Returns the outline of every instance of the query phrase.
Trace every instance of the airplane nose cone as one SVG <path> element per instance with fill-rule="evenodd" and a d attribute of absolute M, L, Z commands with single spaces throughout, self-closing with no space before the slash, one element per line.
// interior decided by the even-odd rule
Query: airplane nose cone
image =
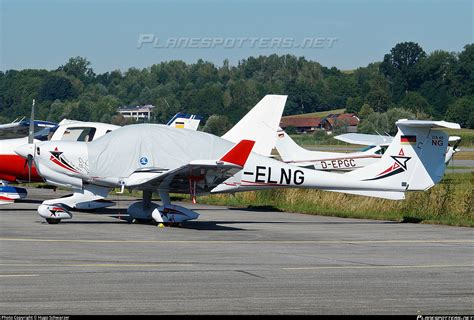
<path fill-rule="evenodd" d="M 23 158 L 28 158 L 28 154 L 29 155 L 33 156 L 34 152 L 34 144 L 26 144 L 17 147 L 14 149 L 15 153 L 16 153 L 20 156 L 25 157 Z"/>

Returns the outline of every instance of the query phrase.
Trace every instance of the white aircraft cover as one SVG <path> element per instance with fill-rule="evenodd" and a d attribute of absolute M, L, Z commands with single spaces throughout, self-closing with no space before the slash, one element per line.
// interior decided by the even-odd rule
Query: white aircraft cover
<path fill-rule="evenodd" d="M 135 170 L 158 169 L 164 169 L 171 170 L 186 165 L 195 160 L 209 160 L 218 159 L 233 147 L 234 143 L 225 140 L 219 137 L 203 132 L 186 129 L 180 129 L 158 124 L 139 124 L 135 125 L 129 125 L 118 129 L 88 144 L 89 162 L 89 175 L 97 177 L 109 177 L 122 178 L 130 176 Z M 92 163 L 91 159 L 98 159 Z M 161 140 L 160 137 L 167 137 Z M 117 163 L 116 159 L 121 159 Z M 114 166 L 109 165 L 114 162 Z"/>

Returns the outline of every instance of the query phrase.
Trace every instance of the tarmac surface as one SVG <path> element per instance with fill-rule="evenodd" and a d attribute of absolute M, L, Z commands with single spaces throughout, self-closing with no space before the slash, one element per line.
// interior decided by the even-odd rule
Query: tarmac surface
<path fill-rule="evenodd" d="M 64 221 L 57 225 L 47 225 L 36 213 L 37 205 L 44 199 L 57 197 L 63 193 L 31 188 L 28 201 L 0 207 L 0 314 L 261 314 L 474 314 L 474 229 L 468 228 L 338 218 L 269 211 L 260 211 L 201 205 L 183 204 L 202 214 L 198 220 L 189 222 L 178 228 L 160 228 L 151 224 L 129 224 L 123 219 L 130 201 L 113 196 L 118 205 L 95 213 L 75 212 L 72 220 Z"/>

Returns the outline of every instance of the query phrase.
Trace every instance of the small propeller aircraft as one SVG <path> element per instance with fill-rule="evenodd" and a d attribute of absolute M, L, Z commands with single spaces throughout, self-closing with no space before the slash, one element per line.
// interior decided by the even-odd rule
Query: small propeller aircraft
<path fill-rule="evenodd" d="M 380 159 L 390 143 L 394 140 L 392 136 L 383 136 L 355 133 L 341 134 L 333 138 L 352 144 L 364 145 L 368 146 L 361 151 L 345 153 L 337 152 L 313 151 L 305 149 L 300 146 L 285 132 L 280 128 L 277 134 L 276 148 L 283 162 L 302 167 L 325 171 L 349 171 L 367 166 L 374 163 Z M 457 147 L 460 141 L 460 137 L 452 136 L 448 138 L 450 143 L 448 146 L 445 157 L 446 164 L 448 164 L 454 154 L 460 150 Z M 452 147 L 451 143 L 455 144 Z"/>
<path fill-rule="evenodd" d="M 158 192 L 165 203 L 165 222 L 186 220 L 195 215 L 187 209 L 170 205 L 167 187 L 157 189 L 152 187 L 138 188 L 139 180 L 149 175 L 165 177 L 162 173 L 168 172 L 167 183 L 173 184 L 174 190 L 185 190 L 195 200 L 196 195 L 202 193 L 200 187 L 203 182 L 207 185 L 205 190 L 216 186 L 237 172 L 253 148 L 259 154 L 269 156 L 275 143 L 275 134 L 288 96 L 267 95 L 243 118 L 228 132 L 221 138 L 206 133 L 189 130 L 177 130 L 174 126 L 154 125 L 128 125 L 96 140 L 103 142 L 95 145 L 95 140 L 89 143 L 66 141 L 52 141 L 29 144 L 16 148 L 15 152 L 25 158 L 33 158 L 36 167 L 46 182 L 54 185 L 70 187 L 92 196 L 105 198 L 112 188 L 133 188 L 136 184 L 138 189 L 143 190 L 143 201 L 129 208 L 130 217 L 137 219 L 144 219 L 152 214 L 150 208 L 157 208 L 150 202 L 153 189 Z M 71 215 L 66 208 L 73 208 L 63 198 L 44 201 L 38 210 L 51 224 L 67 218 Z M 243 139 L 228 155 L 218 158 L 219 163 L 216 168 L 210 157 L 231 148 L 238 135 Z M 192 158 L 195 153 L 203 157 L 203 162 L 193 161 L 188 167 L 179 169 L 179 165 Z M 109 168 L 102 167 L 101 163 L 106 164 L 110 159 L 121 160 Z M 92 166 L 101 166 L 97 170 L 107 169 L 99 175 L 92 174 Z M 81 174 L 86 172 L 93 177 L 93 181 L 89 179 L 83 180 Z M 113 135 L 110 140 L 107 138 L 118 130 L 123 133 L 119 136 Z M 122 179 L 117 180 L 113 177 L 129 178 L 126 182 Z M 244 139 L 247 137 L 257 137 L 252 141 Z M 52 206 L 55 215 L 50 217 Z M 118 173 L 121 169 L 130 173 Z M 237 160 L 237 164 L 233 163 L 228 159 Z M 136 153 L 141 156 L 135 160 Z"/>
<path fill-rule="evenodd" d="M 154 220 L 159 223 L 175 223 L 198 218 L 198 213 L 181 206 L 171 204 L 169 193 L 185 193 L 194 197 L 211 193 L 233 192 L 277 188 L 311 188 L 390 199 L 403 199 L 406 191 L 426 190 L 440 181 L 444 174 L 444 156 L 449 136 L 438 128 L 459 128 L 459 125 L 442 121 L 401 120 L 396 123 L 399 131 L 380 160 L 373 164 L 344 174 L 320 171 L 293 166 L 252 151 L 260 143 L 258 134 L 253 141 L 243 138 L 237 144 L 205 132 L 178 129 L 169 126 L 150 124 L 128 125 L 89 143 L 64 141 L 54 141 L 23 145 L 14 150 L 24 158 L 32 157 L 39 172 L 48 183 L 101 193 L 105 196 L 113 188 L 143 190 L 143 200 L 132 204 L 127 210 L 131 220 Z M 62 219 L 72 219 L 72 213 L 64 205 L 41 204 L 37 213 L 49 223 L 59 223 Z M 277 123 L 273 129 L 266 119 L 254 122 L 247 118 L 236 131 L 260 133 L 258 129 L 267 130 L 276 138 Z M 261 108 L 266 107 L 267 115 L 278 113 L 286 101 L 286 96 L 268 95 L 259 104 Z M 160 194 L 162 205 L 151 202 L 153 192 Z M 274 106 L 278 111 L 272 112 Z"/>
<path fill-rule="evenodd" d="M 15 200 L 24 198 L 28 195 L 26 189 L 14 186 L 7 185 L 8 182 L 43 182 L 43 178 L 38 173 L 32 160 L 32 156 L 26 159 L 22 158 L 14 152 L 15 148 L 26 143 L 38 143 L 42 141 L 77 141 L 90 142 L 120 127 L 115 125 L 95 122 L 86 122 L 64 119 L 58 124 L 42 121 L 24 121 L 23 119 L 7 125 L 3 128 L 0 128 L 0 132 L 4 132 L 8 130 L 6 136 L 12 136 L 12 128 L 16 128 L 15 135 L 25 131 L 16 129 L 19 127 L 24 127 L 28 124 L 29 132 L 27 137 L 0 140 L 0 180 L 2 180 L 2 185 L 0 185 L 0 204 L 9 204 Z M 73 194 L 60 200 L 56 200 L 55 203 L 62 203 L 72 208 L 83 209 L 94 209 L 101 208 L 113 205 L 113 202 L 103 200 L 103 198 L 87 191 L 73 189 Z M 202 118 L 199 116 L 181 113 L 177 113 L 167 124 L 177 128 L 189 128 L 196 131 Z M 35 115 L 34 100 L 30 119 L 34 119 Z M 36 131 L 35 128 L 41 129 Z"/>

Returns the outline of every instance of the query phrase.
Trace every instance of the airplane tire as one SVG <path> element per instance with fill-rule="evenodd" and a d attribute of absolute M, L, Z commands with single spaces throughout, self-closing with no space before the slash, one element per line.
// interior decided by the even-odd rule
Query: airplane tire
<path fill-rule="evenodd" d="M 56 224 L 60 223 L 61 219 L 46 219 L 47 223 L 50 224 Z"/>

